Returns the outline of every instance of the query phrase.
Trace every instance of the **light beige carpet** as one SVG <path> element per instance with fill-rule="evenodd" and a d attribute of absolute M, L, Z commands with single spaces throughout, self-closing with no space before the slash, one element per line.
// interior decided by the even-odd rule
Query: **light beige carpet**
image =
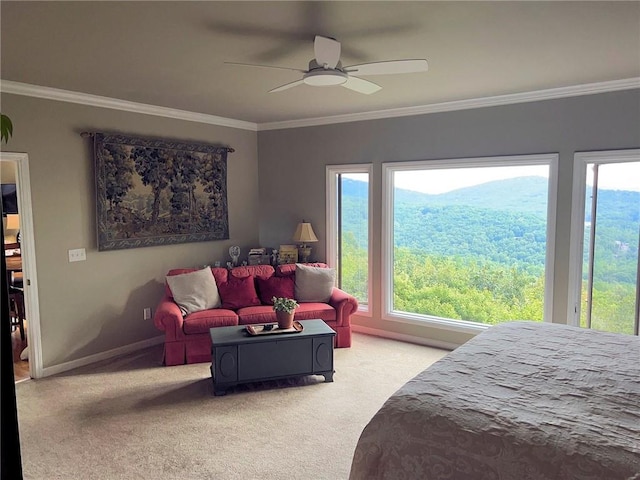
<path fill-rule="evenodd" d="M 437 349 L 354 333 L 352 349 L 336 349 L 334 383 L 323 383 L 323 377 L 308 377 L 298 382 L 267 382 L 238 388 L 225 396 L 213 397 L 208 363 L 170 367 L 160 366 L 161 346 L 36 381 L 30 380 L 16 385 L 24 479 L 181 479 L 347 479 L 353 452 L 362 429 L 387 398 L 408 380 L 447 353 Z"/>

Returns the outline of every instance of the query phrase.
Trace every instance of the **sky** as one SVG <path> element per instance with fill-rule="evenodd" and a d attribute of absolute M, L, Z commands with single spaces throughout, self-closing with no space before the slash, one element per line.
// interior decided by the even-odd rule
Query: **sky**
<path fill-rule="evenodd" d="M 548 165 L 538 165 L 536 166 L 505 167 L 465 168 L 455 168 L 418 171 L 395 172 L 394 177 L 395 187 L 432 194 L 443 193 L 457 189 L 481 184 L 492 181 L 525 176 L 533 176 L 548 177 Z"/>
<path fill-rule="evenodd" d="M 458 168 L 438 169 L 425 171 L 411 170 L 404 172 L 395 172 L 394 177 L 395 186 L 399 188 L 431 194 L 438 194 L 491 181 L 524 176 L 537 176 L 548 178 L 548 165 L 536 165 L 533 166 L 469 168 Z M 600 166 L 598 184 L 600 189 L 640 191 L 640 162 L 627 162 L 623 163 L 604 165 Z M 587 185 L 592 186 L 592 169 L 587 169 Z M 357 175 L 353 175 L 353 179 L 359 179 Z"/>
<path fill-rule="evenodd" d="M 626 163 L 608 164 L 599 166 L 598 181 L 598 185 L 599 189 L 625 190 L 640 191 L 640 162 L 628 162 Z M 587 171 L 587 184 L 592 186 L 593 170 L 588 168 Z"/>

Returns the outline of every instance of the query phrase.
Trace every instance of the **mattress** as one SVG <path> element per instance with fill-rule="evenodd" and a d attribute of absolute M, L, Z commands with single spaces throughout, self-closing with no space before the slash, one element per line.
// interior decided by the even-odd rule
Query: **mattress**
<path fill-rule="evenodd" d="M 607 333 L 556 324 L 527 322 L 513 322 L 491 327 L 428 368 L 408 382 L 389 398 L 364 429 L 355 449 L 350 476 L 350 480 L 369 479 L 571 480 L 640 480 L 640 339 L 634 336 Z"/>

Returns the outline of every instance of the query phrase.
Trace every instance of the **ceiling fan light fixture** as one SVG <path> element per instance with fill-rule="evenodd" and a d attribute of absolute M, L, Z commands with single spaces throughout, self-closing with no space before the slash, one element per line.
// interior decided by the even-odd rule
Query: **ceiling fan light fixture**
<path fill-rule="evenodd" d="M 313 86 L 329 86 L 340 85 L 346 82 L 348 78 L 348 74 L 335 70 L 318 70 L 314 71 L 311 71 L 305 74 L 303 79 L 304 83 Z"/>

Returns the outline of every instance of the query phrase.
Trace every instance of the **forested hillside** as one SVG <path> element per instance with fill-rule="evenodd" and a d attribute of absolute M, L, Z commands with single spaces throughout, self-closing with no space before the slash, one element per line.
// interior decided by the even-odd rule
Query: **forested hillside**
<path fill-rule="evenodd" d="M 521 177 L 514 179 L 500 180 L 436 195 L 398 189 L 394 193 L 394 243 L 395 251 L 394 306 L 398 310 L 491 323 L 512 319 L 542 320 L 546 240 L 547 180 L 540 177 Z M 596 288 L 601 292 L 618 292 L 608 302 L 621 302 L 634 291 L 638 248 L 638 224 L 640 217 L 640 192 L 601 190 L 598 197 L 596 267 L 598 274 Z M 359 206 L 366 202 L 366 183 L 346 179 L 343 183 L 343 225 L 345 236 L 343 251 L 354 261 L 365 256 L 367 245 L 356 243 L 357 233 L 366 231 L 366 217 Z M 587 192 L 587 200 L 589 204 L 591 192 Z"/>
<path fill-rule="evenodd" d="M 443 205 L 448 206 L 471 206 L 493 210 L 530 213 L 546 216 L 547 194 L 547 181 L 544 177 L 528 176 L 511 179 L 488 182 L 475 186 L 457 189 L 443 194 L 432 195 L 400 189 L 395 189 L 395 203 L 406 204 L 427 204 L 433 206 Z M 518 202 L 513 200 L 512 192 L 518 192 Z"/>

